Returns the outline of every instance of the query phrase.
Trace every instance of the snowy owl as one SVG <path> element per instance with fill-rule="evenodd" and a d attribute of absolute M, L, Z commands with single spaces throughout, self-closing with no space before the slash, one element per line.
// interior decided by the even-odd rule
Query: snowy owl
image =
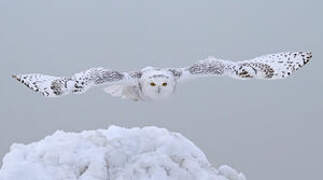
<path fill-rule="evenodd" d="M 311 52 L 285 52 L 283 53 L 271 54 L 254 58 L 254 59 L 242 61 L 232 61 L 219 59 L 212 57 L 200 61 L 190 66 L 179 68 L 165 68 L 147 67 L 137 71 L 122 72 L 103 68 L 93 68 L 73 75 L 69 77 L 58 77 L 41 74 L 27 74 L 13 75 L 14 78 L 21 82 L 34 91 L 48 97 L 58 97 L 70 94 L 78 94 L 83 93 L 92 87 L 101 85 L 106 86 L 105 91 L 111 95 L 136 101 L 141 100 L 154 100 L 167 97 L 174 93 L 178 83 L 188 79 L 192 79 L 200 77 L 219 76 L 228 76 L 237 79 L 247 80 L 248 79 L 282 79 L 287 77 L 309 62 L 312 56 Z"/>

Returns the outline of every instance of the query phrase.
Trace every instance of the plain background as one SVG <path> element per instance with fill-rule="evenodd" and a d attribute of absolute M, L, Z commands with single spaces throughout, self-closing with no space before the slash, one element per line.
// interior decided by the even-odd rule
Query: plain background
<path fill-rule="evenodd" d="M 160 1 L 140 0 L 136 1 L 70 0 L 28 0 L 0 0 L 0 101 L 1 105 L 0 148 L 0 160 L 13 142 L 26 143 L 37 141 L 59 129 L 66 131 L 80 131 L 86 129 L 106 128 L 111 125 L 129 127 L 156 126 L 182 133 L 204 151 L 211 163 L 216 167 L 221 164 L 227 164 L 244 172 L 249 180 L 289 179 L 293 180 L 318 179 L 322 177 L 323 166 L 322 115 L 323 107 L 322 94 L 323 82 L 322 78 L 323 22 L 322 1 L 314 0 L 270 0 L 221 1 L 207 0 L 194 1 L 186 0 L 172 1 L 168 0 Z M 100 66 L 123 71 L 134 70 L 147 66 L 173 67 L 189 65 L 210 55 L 225 59 L 242 60 L 269 53 L 310 49 L 313 53 L 312 62 L 286 80 L 268 81 L 255 80 L 249 81 L 240 81 L 224 77 L 204 79 L 188 82 L 179 86 L 175 95 L 165 101 L 149 103 L 137 103 L 111 97 L 99 89 L 94 89 L 83 95 L 52 99 L 43 98 L 10 78 L 13 73 L 40 72 L 55 75 L 69 75 L 91 67 Z"/>

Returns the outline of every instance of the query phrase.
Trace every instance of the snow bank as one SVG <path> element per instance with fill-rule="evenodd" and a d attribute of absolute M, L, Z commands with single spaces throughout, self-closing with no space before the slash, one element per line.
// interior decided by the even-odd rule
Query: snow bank
<path fill-rule="evenodd" d="M 80 133 L 67 133 L 60 131 L 38 142 L 27 145 L 15 144 L 11 147 L 11 151 L 3 158 L 3 165 L 0 171 L 0 180 L 149 180 L 245 180 L 244 175 L 227 166 L 222 166 L 217 170 L 211 166 L 203 152 L 190 141 L 178 133 L 169 132 L 165 129 L 153 127 L 135 128 L 129 129 L 113 126 L 106 130 L 85 131 Z"/>

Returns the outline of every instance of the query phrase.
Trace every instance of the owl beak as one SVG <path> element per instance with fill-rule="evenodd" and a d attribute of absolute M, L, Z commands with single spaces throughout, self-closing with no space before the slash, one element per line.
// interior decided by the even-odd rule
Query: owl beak
<path fill-rule="evenodd" d="M 161 87 L 159 86 L 157 91 L 158 93 L 158 95 L 161 91 Z"/>

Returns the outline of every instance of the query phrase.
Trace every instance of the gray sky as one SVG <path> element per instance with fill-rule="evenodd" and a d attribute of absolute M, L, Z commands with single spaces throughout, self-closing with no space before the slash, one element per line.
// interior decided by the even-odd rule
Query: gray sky
<path fill-rule="evenodd" d="M 59 129 L 67 131 L 80 131 L 86 129 L 106 128 L 111 124 L 128 127 L 152 125 L 179 132 L 189 138 L 205 152 L 211 163 L 215 165 L 227 164 L 244 172 L 249 180 L 256 179 L 268 180 L 275 179 L 320 179 L 322 170 L 323 152 L 322 112 L 323 108 L 322 95 L 323 82 L 321 72 L 323 56 L 321 52 L 323 47 L 322 1 L 312 0 L 276 0 L 216 1 L 212 0 L 190 1 L 185 0 L 173 1 L 167 0 L 156 2 L 145 0 L 132 1 L 44 0 L 0 0 L 0 7 L 0 107 L 1 118 L 0 135 L 0 160 L 13 142 L 28 143 L 38 140 Z M 149 103 L 137 103 L 110 97 L 100 89 L 94 89 L 80 96 L 68 96 L 56 99 L 46 99 L 34 93 L 10 78 L 11 73 L 41 72 L 54 75 L 67 75 L 97 66 L 102 66 L 118 70 L 135 70 L 149 65 L 165 67 L 189 65 L 210 55 L 227 59 L 241 60 L 269 53 L 295 50 L 313 50 L 313 61 L 287 80 L 267 81 L 240 81 L 227 78 L 212 78 L 189 82 L 179 86 L 174 97 L 164 101 Z"/>

